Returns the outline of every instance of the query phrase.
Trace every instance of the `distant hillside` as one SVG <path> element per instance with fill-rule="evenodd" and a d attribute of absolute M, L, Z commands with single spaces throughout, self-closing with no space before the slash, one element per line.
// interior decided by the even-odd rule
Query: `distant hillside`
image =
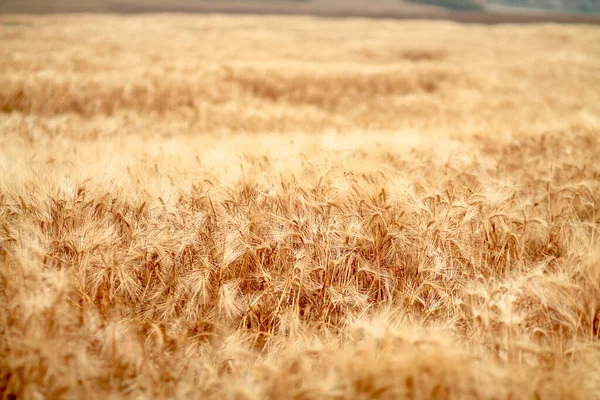
<path fill-rule="evenodd" d="M 453 9 L 462 10 L 478 10 L 483 9 L 484 0 L 407 0 L 414 3 L 430 4 L 433 5 L 437 5 Z"/>
<path fill-rule="evenodd" d="M 526 7 L 535 8 L 558 11 L 590 13 L 595 13 L 600 12 L 600 0 L 487 0 L 488 3 L 493 4 L 500 4 L 504 5 Z"/>
<path fill-rule="evenodd" d="M 600 24 L 600 0 L 295 0 L 112 0 L 0 0 L 0 16 L 4 14 L 25 13 L 41 14 L 50 13 L 114 13 L 119 14 L 142 13 L 211 13 L 236 14 L 310 15 L 328 17 L 355 17 L 417 19 L 441 19 L 467 23 L 520 23 L 543 22 Z M 530 7 L 529 11 L 522 6 Z"/>

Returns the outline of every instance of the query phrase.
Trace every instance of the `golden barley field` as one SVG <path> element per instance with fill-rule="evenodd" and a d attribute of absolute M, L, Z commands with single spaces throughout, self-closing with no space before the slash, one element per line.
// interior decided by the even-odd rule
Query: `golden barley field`
<path fill-rule="evenodd" d="M 126 16 L 77 14 L 48 16 L 0 15 L 0 390 L 3 399 L 401 399 L 600 399 L 600 28 L 589 25 L 464 25 L 448 22 L 172 14 Z"/>

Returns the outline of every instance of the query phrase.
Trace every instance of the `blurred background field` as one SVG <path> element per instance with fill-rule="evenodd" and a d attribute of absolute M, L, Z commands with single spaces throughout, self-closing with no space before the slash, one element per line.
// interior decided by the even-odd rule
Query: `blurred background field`
<path fill-rule="evenodd" d="M 1 40 L 0 110 L 13 116 L 3 123 L 20 123 L 16 115 L 28 115 L 38 124 L 51 124 L 60 134 L 86 136 L 90 131 L 102 136 L 109 133 L 93 129 L 95 121 L 122 121 L 120 129 L 140 131 L 139 125 L 149 123 L 160 131 L 163 124 L 201 132 L 314 132 L 359 130 L 363 132 L 407 129 L 483 135 L 491 130 L 508 132 L 533 131 L 567 123 L 598 111 L 597 29 L 587 26 L 465 26 L 452 23 L 404 22 L 365 20 L 323 20 L 291 17 L 163 16 L 88 16 L 2 17 Z M 62 128 L 65 116 L 82 120 L 82 127 L 76 131 Z"/>

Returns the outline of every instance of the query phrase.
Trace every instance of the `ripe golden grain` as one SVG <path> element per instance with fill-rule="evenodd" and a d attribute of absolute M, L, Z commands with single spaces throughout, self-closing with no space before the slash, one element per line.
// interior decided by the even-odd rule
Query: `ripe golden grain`
<path fill-rule="evenodd" d="M 69 398 L 375 398 L 446 399 L 571 398 L 589 399 L 599 397 L 600 271 L 599 263 L 600 143 L 600 29 L 588 26 L 469 26 L 439 22 L 409 22 L 299 18 L 156 15 L 132 17 L 65 15 L 40 17 L 0 16 L 0 371 L 0 386 L 5 396 Z"/>

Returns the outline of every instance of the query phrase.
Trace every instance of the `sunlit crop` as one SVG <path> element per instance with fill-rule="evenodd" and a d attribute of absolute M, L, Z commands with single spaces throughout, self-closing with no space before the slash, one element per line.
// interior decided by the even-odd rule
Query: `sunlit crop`
<path fill-rule="evenodd" d="M 600 29 L 582 25 L 465 25 L 441 22 L 276 17 L 59 15 L 39 17 L 0 16 L 0 390 L 6 398 L 17 398 L 388 399 L 594 399 L 600 394 Z"/>

